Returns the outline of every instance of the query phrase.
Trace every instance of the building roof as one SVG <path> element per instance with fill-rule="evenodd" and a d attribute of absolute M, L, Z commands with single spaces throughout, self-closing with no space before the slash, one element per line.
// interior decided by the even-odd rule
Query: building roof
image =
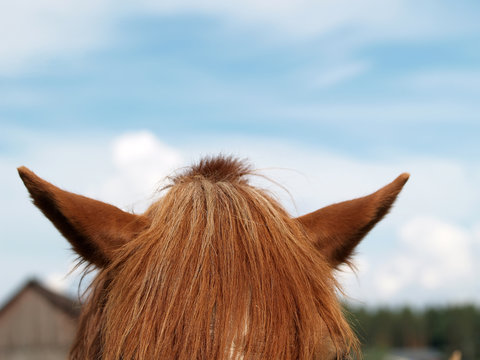
<path fill-rule="evenodd" d="M 30 279 L 0 308 L 0 318 L 6 313 L 11 306 L 26 292 L 30 291 L 34 291 L 48 301 L 50 304 L 70 317 L 74 319 L 79 317 L 81 306 L 80 302 L 62 294 L 53 291 L 44 286 L 37 279 Z"/>

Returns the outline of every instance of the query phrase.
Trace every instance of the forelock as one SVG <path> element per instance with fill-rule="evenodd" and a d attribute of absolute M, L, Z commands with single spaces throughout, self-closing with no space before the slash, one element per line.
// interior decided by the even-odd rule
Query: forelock
<path fill-rule="evenodd" d="M 198 179 L 208 180 L 212 182 L 247 182 L 246 176 L 252 174 L 252 168 L 248 162 L 231 156 L 218 156 L 214 157 L 204 157 L 197 163 L 187 168 L 172 178 L 174 184 L 182 183 Z"/>

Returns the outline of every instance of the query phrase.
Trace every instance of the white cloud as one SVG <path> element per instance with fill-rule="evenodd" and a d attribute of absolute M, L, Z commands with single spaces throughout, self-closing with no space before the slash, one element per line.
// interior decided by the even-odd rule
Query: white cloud
<path fill-rule="evenodd" d="M 396 258 L 389 260 L 388 264 L 389 268 L 389 271 L 384 271 L 380 270 L 378 274 L 374 277 L 375 285 L 379 292 L 380 298 L 390 298 L 397 294 L 403 288 L 411 283 L 414 269 L 413 268 L 411 259 L 409 257 L 401 256 L 397 256 Z"/>
<path fill-rule="evenodd" d="M 433 271 L 439 278 L 456 277 L 460 277 L 470 273 L 473 268 L 473 261 L 471 248 L 471 235 L 463 229 L 451 224 L 445 223 L 433 218 L 423 217 L 413 219 L 401 229 L 400 238 L 411 252 L 423 258 L 427 264 L 423 270 L 427 270 L 429 274 L 435 266 L 440 264 L 438 271 Z"/>
<path fill-rule="evenodd" d="M 473 242 L 473 232 L 453 224 L 430 217 L 416 217 L 405 224 L 400 230 L 400 242 L 398 251 L 390 255 L 391 259 L 381 265 L 375 278 L 377 288 L 381 298 L 390 299 L 397 297 L 414 301 L 416 297 L 425 297 L 431 301 L 448 298 L 458 299 L 464 296 L 465 289 L 470 289 L 470 297 L 476 297 L 475 290 L 473 286 L 476 280 L 476 274 L 478 270 L 474 256 L 479 253 L 480 247 Z M 413 294 L 407 293 L 412 289 L 417 289 Z"/>
<path fill-rule="evenodd" d="M 126 133 L 114 139 L 111 144 L 111 153 L 115 171 L 98 189 L 93 191 L 99 197 L 107 201 L 130 206 L 134 205 L 137 210 L 144 209 L 162 180 L 177 168 L 183 165 L 181 152 L 169 146 L 162 142 L 152 133 L 148 131 L 139 131 Z"/>
<path fill-rule="evenodd" d="M 70 286 L 69 282 L 67 280 L 67 274 L 65 273 L 50 273 L 52 274 L 48 274 L 44 280 L 45 284 L 50 288 L 58 292 L 62 293 L 67 292 L 67 291 Z"/>
<path fill-rule="evenodd" d="M 479 246 L 480 244 L 480 224 L 476 224 L 474 227 L 473 234 L 474 232 L 474 241 L 476 241 Z"/>
<path fill-rule="evenodd" d="M 163 168 L 170 168 L 177 165 L 180 159 L 178 152 L 172 148 L 164 144 L 150 131 L 141 131 L 124 134 L 113 141 L 113 163 L 119 168 L 127 168 L 140 166 L 144 167 L 151 166 L 156 163 L 160 163 Z"/>
<path fill-rule="evenodd" d="M 88 284 L 92 279 L 95 274 L 95 271 L 87 274 L 82 281 L 84 266 L 78 266 L 74 263 L 70 262 L 67 267 L 61 268 L 59 266 L 56 272 L 46 272 L 40 276 L 44 285 L 59 293 L 71 294 L 69 295 L 75 298 L 77 295 L 81 295 L 83 291 L 87 288 Z"/>

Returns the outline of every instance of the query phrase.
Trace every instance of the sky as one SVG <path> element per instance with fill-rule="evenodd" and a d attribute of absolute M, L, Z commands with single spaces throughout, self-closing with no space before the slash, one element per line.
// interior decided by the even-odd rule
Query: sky
<path fill-rule="evenodd" d="M 71 273 L 75 256 L 51 224 L 32 205 L 15 169 L 22 164 L 64 189 L 109 202 L 125 210 L 141 212 L 154 197 L 166 176 L 206 155 L 222 153 L 247 158 L 263 174 L 284 186 L 253 179 L 254 183 L 273 191 L 293 217 L 332 203 L 365 195 L 388 183 L 404 171 L 412 175 L 391 212 L 360 244 L 355 259 L 357 273 L 346 269 L 338 274 L 351 302 L 360 305 L 439 305 L 473 302 L 480 304 L 480 181 L 480 2 L 472 0 L 451 2 L 400 0 L 331 0 L 197 1 L 49 0 L 22 0 L 0 3 L 0 202 L 0 302 L 4 302 L 31 275 L 58 290 L 74 292 L 79 278 L 78 270 Z"/>

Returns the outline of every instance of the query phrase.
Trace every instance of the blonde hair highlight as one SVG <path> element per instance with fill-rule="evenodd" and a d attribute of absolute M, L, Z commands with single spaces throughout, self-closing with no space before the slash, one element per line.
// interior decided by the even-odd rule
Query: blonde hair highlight
<path fill-rule="evenodd" d="M 337 357 L 358 351 L 358 342 L 343 316 L 337 297 L 338 285 L 327 262 L 310 241 L 298 222 L 264 191 L 248 184 L 247 177 L 253 171 L 243 162 L 230 158 L 220 157 L 203 160 L 197 165 L 174 177 L 165 194 L 143 214 L 152 222 L 146 230 L 117 250 L 113 261 L 100 271 L 91 285 L 82 316 L 76 342 L 71 353 L 71 359 L 129 360 L 134 359 L 313 359 L 320 357 L 327 338 Z"/>

